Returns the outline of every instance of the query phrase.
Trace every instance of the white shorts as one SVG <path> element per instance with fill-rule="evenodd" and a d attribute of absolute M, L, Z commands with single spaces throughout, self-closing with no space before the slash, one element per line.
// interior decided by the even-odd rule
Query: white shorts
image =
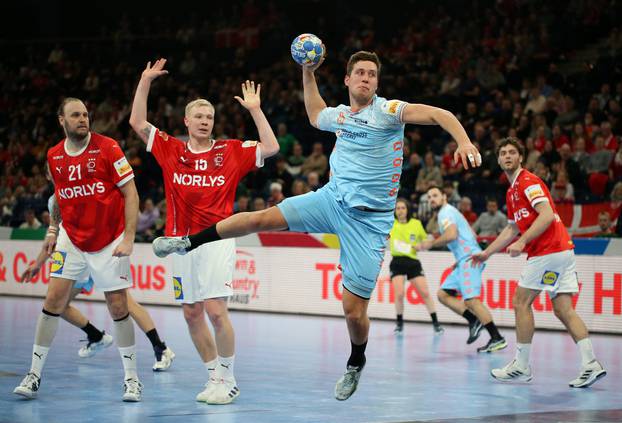
<path fill-rule="evenodd" d="M 90 276 L 94 283 L 95 290 L 104 292 L 117 290 L 131 287 L 133 283 L 131 274 L 129 257 L 113 257 L 112 253 L 117 245 L 121 242 L 123 235 L 120 236 L 100 251 L 91 253 L 82 251 L 72 243 L 61 223 L 55 251 L 52 255 L 51 276 L 76 281 L 83 281 L 88 280 Z"/>
<path fill-rule="evenodd" d="M 210 243 L 204 244 L 184 255 L 173 255 L 173 263 L 172 268 L 174 293 L 176 302 L 190 304 L 212 298 L 228 297 L 233 294 L 232 283 L 236 258 L 235 239 L 226 239 Z"/>
<path fill-rule="evenodd" d="M 576 269 L 575 255 L 573 249 L 531 258 L 527 261 L 520 278 L 519 286 L 530 289 L 547 291 L 552 299 L 558 293 L 575 293 L 579 291 Z"/>

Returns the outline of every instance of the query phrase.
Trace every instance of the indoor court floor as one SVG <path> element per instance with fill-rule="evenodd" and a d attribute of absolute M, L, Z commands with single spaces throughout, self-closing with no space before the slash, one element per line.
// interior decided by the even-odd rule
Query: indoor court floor
<path fill-rule="evenodd" d="M 162 339 L 175 351 L 176 358 L 169 371 L 152 373 L 153 356 L 151 344 L 136 326 L 139 374 L 144 386 L 142 403 L 121 402 L 123 372 L 117 348 L 112 346 L 91 358 L 81 359 L 77 355 L 84 333 L 62 321 L 43 372 L 39 398 L 26 401 L 11 392 L 29 369 L 35 325 L 43 300 L 0 296 L 0 422 L 22 423 L 127 422 L 224 422 L 282 423 L 287 422 L 412 422 L 416 421 L 497 422 L 618 422 L 622 421 L 622 336 L 592 335 L 595 352 L 609 374 L 589 389 L 571 389 L 568 384 L 579 372 L 579 356 L 577 348 L 565 332 L 537 331 L 532 350 L 533 381 L 529 384 L 501 384 L 490 379 L 490 368 L 503 366 L 514 355 L 514 333 L 509 329 L 502 330 L 510 345 L 503 352 L 477 355 L 476 347 L 485 343 L 488 337 L 484 330 L 476 344 L 466 346 L 467 326 L 445 326 L 445 334 L 435 335 L 430 324 L 407 323 L 402 336 L 393 335 L 393 322 L 373 321 L 367 352 L 367 363 L 357 392 L 348 401 L 340 402 L 333 398 L 334 384 L 344 370 L 350 347 L 345 324 L 342 318 L 242 312 L 231 312 L 236 334 L 236 353 L 235 371 L 241 394 L 233 404 L 221 406 L 198 403 L 193 400 L 206 381 L 206 372 L 191 342 L 180 307 L 148 306 Z M 112 323 L 104 303 L 78 301 L 74 303 L 98 327 L 112 333 Z"/>

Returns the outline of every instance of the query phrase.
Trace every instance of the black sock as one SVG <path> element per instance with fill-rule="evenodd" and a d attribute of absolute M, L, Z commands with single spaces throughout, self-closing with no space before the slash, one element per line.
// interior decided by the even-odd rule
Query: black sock
<path fill-rule="evenodd" d="M 356 345 L 351 342 L 352 351 L 347 364 L 349 366 L 364 367 L 366 360 L 365 356 L 365 352 L 367 341 L 360 345 Z"/>
<path fill-rule="evenodd" d="M 156 347 L 163 350 L 167 348 L 164 342 L 160 339 L 156 328 L 155 328 L 145 333 L 147 334 L 146 335 L 150 341 L 155 350 Z"/>
<path fill-rule="evenodd" d="M 477 317 L 467 309 L 467 310 L 463 311 L 465 312 L 461 315 L 470 323 L 468 324 L 472 324 L 476 322 L 477 321 Z"/>
<path fill-rule="evenodd" d="M 401 314 L 397 314 L 397 316 L 396 320 L 397 324 L 402 325 L 403 323 L 403 315 Z"/>
<path fill-rule="evenodd" d="M 435 312 L 431 313 L 430 314 L 432 321 L 433 325 L 438 325 L 439 323 L 437 317 L 437 313 Z"/>
<path fill-rule="evenodd" d="M 103 333 L 104 332 L 100 331 L 89 322 L 88 322 L 86 326 L 82 328 L 81 328 L 87 335 L 88 341 L 91 342 L 99 342 L 103 337 Z"/>
<path fill-rule="evenodd" d="M 190 251 L 198 247 L 203 244 L 219 240 L 221 239 L 220 235 L 216 232 L 216 225 L 214 224 L 206 229 L 193 235 L 188 235 L 191 246 L 185 250 Z"/>
<path fill-rule="evenodd" d="M 485 327 L 493 340 L 497 340 L 502 338 L 493 320 L 491 322 L 485 325 Z"/>

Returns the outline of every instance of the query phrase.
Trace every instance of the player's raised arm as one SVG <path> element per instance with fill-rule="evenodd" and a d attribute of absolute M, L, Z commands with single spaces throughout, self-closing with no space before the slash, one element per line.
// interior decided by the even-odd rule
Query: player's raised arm
<path fill-rule="evenodd" d="M 444 109 L 439 108 L 422 104 L 408 104 L 404 109 L 401 120 L 405 123 L 425 125 L 438 125 L 451 134 L 458 144 L 458 148 L 453 156 L 455 161 L 461 160 L 465 169 L 469 167 L 477 167 L 481 165 L 481 156 L 477 149 L 471 142 L 465 130 L 456 117 L 450 112 Z"/>
<path fill-rule="evenodd" d="M 327 107 L 319 92 L 319 91 L 315 77 L 315 70 L 323 63 L 324 59 L 323 56 L 319 63 L 312 66 L 302 66 L 303 83 L 304 101 L 307 114 L 311 125 L 317 128 L 318 126 L 317 120 L 319 113 Z"/>
<path fill-rule="evenodd" d="M 257 128 L 261 145 L 260 150 L 263 159 L 274 155 L 279 152 L 279 145 L 275 135 L 265 115 L 261 109 L 260 94 L 261 84 L 255 85 L 254 81 L 247 80 L 242 85 L 242 90 L 243 98 L 237 96 L 233 97 L 245 108 L 249 111 Z"/>
<path fill-rule="evenodd" d="M 147 100 L 151 84 L 153 80 L 162 75 L 168 74 L 168 71 L 163 69 L 167 59 L 158 59 L 152 67 L 149 61 L 143 72 L 137 87 L 132 107 L 129 123 L 142 140 L 147 144 L 152 126 L 147 120 Z"/>

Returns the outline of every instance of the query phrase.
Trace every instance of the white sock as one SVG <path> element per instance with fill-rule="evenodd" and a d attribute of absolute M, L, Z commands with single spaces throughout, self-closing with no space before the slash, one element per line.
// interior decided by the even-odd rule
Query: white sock
<path fill-rule="evenodd" d="M 218 365 L 218 360 L 219 359 L 215 358 L 214 359 L 208 362 L 204 362 L 204 364 L 208 373 L 208 380 L 217 378 L 216 377 L 215 372 Z"/>
<path fill-rule="evenodd" d="M 43 369 L 50 347 L 46 347 L 34 344 L 33 345 L 33 353 L 30 372 L 36 374 L 39 378 Z"/>
<path fill-rule="evenodd" d="M 593 351 L 593 347 L 590 338 L 585 338 L 577 342 L 581 356 L 581 362 L 582 366 L 586 366 L 591 361 L 595 360 L 595 356 Z"/>
<path fill-rule="evenodd" d="M 218 362 L 219 364 L 217 368 L 217 373 L 218 377 L 227 380 L 235 380 L 233 371 L 234 365 L 234 355 L 228 357 L 224 357 L 218 356 Z"/>
<path fill-rule="evenodd" d="M 516 343 L 517 349 L 515 358 L 520 368 L 524 369 L 528 368 L 529 364 L 530 348 L 531 344 Z"/>
<path fill-rule="evenodd" d="M 118 347 L 120 353 L 124 369 L 125 375 L 125 379 L 134 379 L 138 380 L 137 372 L 136 353 L 136 347 L 137 346 L 133 345 L 128 347 Z"/>

